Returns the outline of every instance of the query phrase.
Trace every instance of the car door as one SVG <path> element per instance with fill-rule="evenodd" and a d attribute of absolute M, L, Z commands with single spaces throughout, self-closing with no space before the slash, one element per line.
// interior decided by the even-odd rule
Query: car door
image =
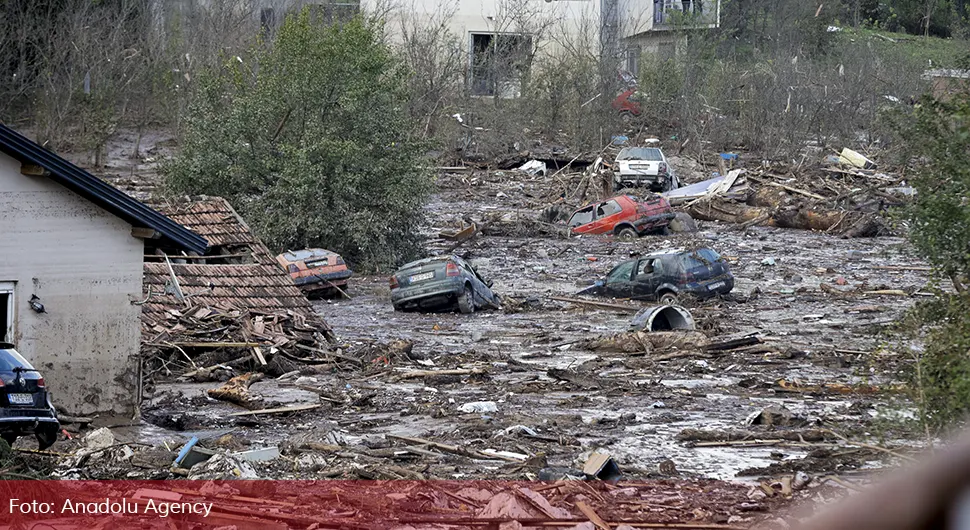
<path fill-rule="evenodd" d="M 586 233 L 597 235 L 602 234 L 610 230 L 605 223 L 605 218 L 606 216 L 603 207 L 604 203 L 597 203 L 593 208 L 593 221 L 588 226 Z"/>
<path fill-rule="evenodd" d="M 655 297 L 656 291 L 660 284 L 660 279 L 663 274 L 663 264 L 661 260 L 657 258 L 642 258 L 637 263 L 633 279 L 633 288 L 634 297 L 638 299 L 646 299 Z"/>
<path fill-rule="evenodd" d="M 469 263 L 468 268 L 472 276 L 472 281 L 476 294 L 476 298 L 480 298 L 481 306 L 486 306 L 499 307 L 498 298 L 491 289 L 491 282 L 480 275 L 480 273 Z"/>
<path fill-rule="evenodd" d="M 634 284 L 632 280 L 637 260 L 628 260 L 618 265 L 611 270 L 606 279 L 604 287 L 604 291 L 608 296 L 619 297 L 633 297 Z"/>
<path fill-rule="evenodd" d="M 598 219 L 602 226 L 602 230 L 597 233 L 607 233 L 612 232 L 617 224 L 624 220 L 625 216 L 623 207 L 618 198 L 605 201 L 598 206 L 596 211 Z"/>

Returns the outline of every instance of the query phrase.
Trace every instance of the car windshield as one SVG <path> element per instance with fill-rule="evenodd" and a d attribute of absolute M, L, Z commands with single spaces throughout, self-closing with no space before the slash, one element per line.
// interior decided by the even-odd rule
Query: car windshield
<path fill-rule="evenodd" d="M 616 160 L 634 160 L 657 161 L 663 161 L 663 156 L 661 150 L 657 148 L 643 148 L 629 147 L 621 150 L 619 154 L 617 155 Z"/>
<path fill-rule="evenodd" d="M 703 258 L 708 261 L 712 263 L 719 261 L 722 257 L 717 253 L 711 249 L 705 248 L 701 249 L 696 252 Z"/>
<path fill-rule="evenodd" d="M 33 369 L 32 365 L 21 356 L 14 349 L 0 349 L 0 372 L 11 372 L 15 368 Z"/>
<path fill-rule="evenodd" d="M 613 283 L 626 281 L 630 280 L 633 270 L 637 262 L 636 260 L 630 260 L 615 267 L 609 274 L 607 278 L 607 283 Z"/>
<path fill-rule="evenodd" d="M 569 219 L 568 226 L 572 228 L 592 222 L 593 218 L 593 207 L 589 207 L 578 211 Z"/>

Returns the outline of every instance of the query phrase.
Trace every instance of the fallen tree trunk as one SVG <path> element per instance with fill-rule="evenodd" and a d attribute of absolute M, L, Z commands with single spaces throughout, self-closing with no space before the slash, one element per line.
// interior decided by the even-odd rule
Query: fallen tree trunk
<path fill-rule="evenodd" d="M 680 332 L 627 332 L 604 337 L 589 339 L 580 342 L 580 347 L 593 351 L 633 353 L 661 353 L 676 349 L 681 350 L 704 350 L 709 341 L 706 336 L 699 332 Z"/>
<path fill-rule="evenodd" d="M 717 221 L 738 224 L 751 224 L 827 232 L 841 235 L 845 237 L 869 237 L 877 235 L 883 230 L 883 222 L 876 214 L 856 211 L 827 210 L 809 206 L 803 202 L 794 202 L 788 205 L 778 203 L 774 206 L 755 206 L 715 197 L 710 200 L 696 202 L 688 207 L 688 212 L 693 218 L 708 221 Z M 777 195 L 757 194 L 752 201 L 757 204 L 766 204 Z"/>

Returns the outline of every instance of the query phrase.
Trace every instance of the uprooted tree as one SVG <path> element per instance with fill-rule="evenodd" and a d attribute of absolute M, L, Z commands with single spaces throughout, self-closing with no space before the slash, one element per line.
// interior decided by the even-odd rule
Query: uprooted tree
<path fill-rule="evenodd" d="M 235 57 L 201 79 L 186 120 L 180 155 L 165 168 L 168 188 L 175 193 L 219 195 L 228 198 L 271 248 L 327 247 L 338 252 L 357 266 L 379 270 L 414 255 L 418 250 L 422 207 L 431 189 L 431 177 L 422 158 L 426 146 L 413 134 L 415 124 L 407 113 L 407 72 L 383 42 L 374 23 L 358 18 L 340 25 L 319 25 L 307 10 L 286 19 L 274 42 L 254 48 L 247 58 Z"/>

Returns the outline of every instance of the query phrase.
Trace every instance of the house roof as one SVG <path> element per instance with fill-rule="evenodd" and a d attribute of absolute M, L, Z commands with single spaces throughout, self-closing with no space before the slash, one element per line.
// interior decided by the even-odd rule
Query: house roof
<path fill-rule="evenodd" d="M 134 227 L 150 228 L 159 233 L 162 241 L 174 247 L 193 252 L 204 253 L 208 245 L 204 238 L 64 159 L 4 125 L 0 123 L 0 151 L 21 162 L 40 166 L 50 173 L 49 178 L 130 224 Z"/>
<path fill-rule="evenodd" d="M 242 247 L 253 253 L 255 260 L 260 263 L 275 264 L 275 260 L 265 245 L 259 241 L 245 222 L 225 199 L 218 197 L 205 197 L 196 199 L 169 200 L 165 202 L 152 202 L 152 206 L 169 218 L 183 226 L 204 237 L 209 243 L 210 251 L 223 247 Z"/>
<path fill-rule="evenodd" d="M 287 274 L 278 265 L 256 264 L 201 265 L 172 263 L 172 270 L 178 279 L 180 289 L 192 306 L 216 307 L 227 310 L 235 309 L 269 313 L 290 310 L 307 315 L 314 313 L 311 304 Z M 185 307 L 173 294 L 166 294 L 165 285 L 171 278 L 167 263 L 144 263 L 144 287 L 151 290 L 151 295 L 143 308 L 143 316 L 150 318 L 155 313 L 171 308 L 181 309 Z"/>
<path fill-rule="evenodd" d="M 143 316 L 150 319 L 153 314 L 170 308 L 184 309 L 185 304 L 179 301 L 174 294 L 167 294 L 165 287 L 173 272 L 190 305 L 262 312 L 275 312 L 289 310 L 308 316 L 315 316 L 312 305 L 286 272 L 276 262 L 265 245 L 258 239 L 224 198 L 206 198 L 201 200 L 189 200 L 154 204 L 158 210 L 174 220 L 197 229 L 211 241 L 212 247 L 227 246 L 241 246 L 252 254 L 254 263 L 228 264 L 204 264 L 171 262 L 171 272 L 167 262 L 146 262 L 144 266 L 144 285 L 147 303 L 143 305 Z M 178 256 L 169 258 L 178 262 Z"/>

